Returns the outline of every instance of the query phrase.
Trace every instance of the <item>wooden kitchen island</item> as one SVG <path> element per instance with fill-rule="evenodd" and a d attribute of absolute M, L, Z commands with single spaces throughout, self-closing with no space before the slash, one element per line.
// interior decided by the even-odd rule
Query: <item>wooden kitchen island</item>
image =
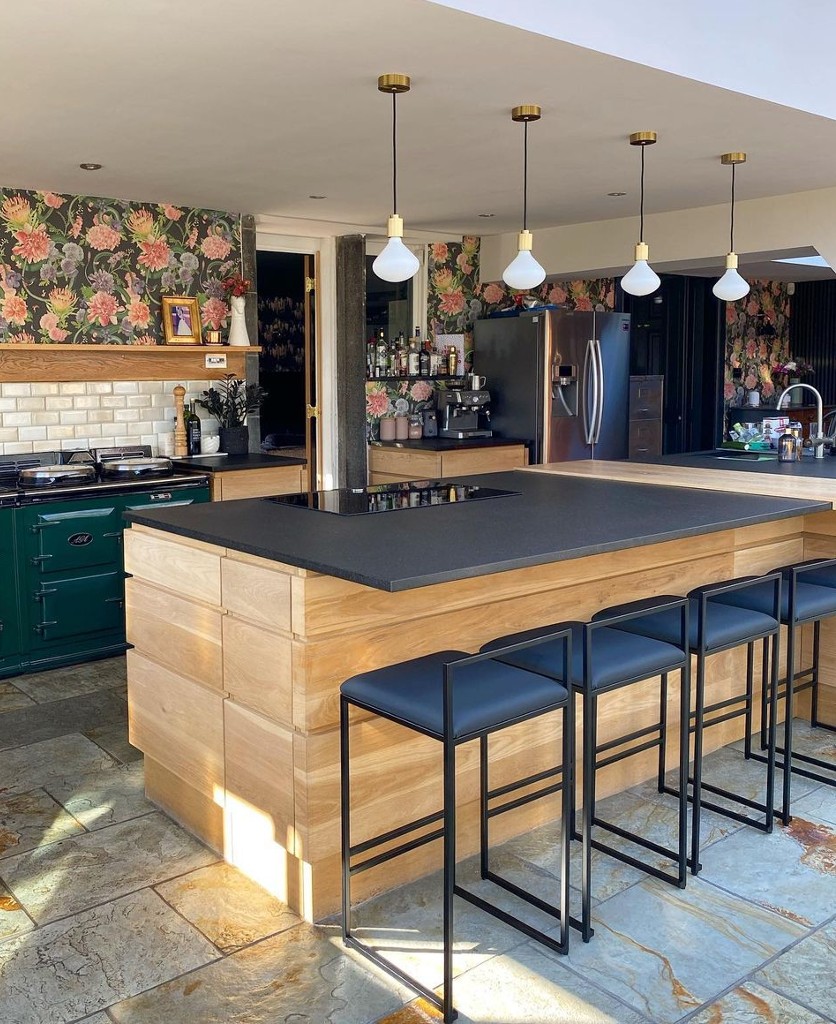
<path fill-rule="evenodd" d="M 310 921 L 339 909 L 339 823 L 338 688 L 353 673 L 442 649 L 476 650 L 485 641 L 510 631 L 588 616 L 614 602 L 687 591 L 690 586 L 768 569 L 805 553 L 805 532 L 831 526 L 831 503 L 561 477 L 523 470 L 468 478 L 467 482 L 513 492 L 494 499 L 348 516 L 254 500 L 132 515 L 126 538 L 128 652 L 130 740 L 144 752 L 148 797 Z M 438 744 L 379 719 L 358 723 L 352 747 L 356 840 L 440 807 L 441 777 Z M 557 744 L 555 715 L 509 729 L 493 741 L 492 784 L 548 767 Z M 657 680 L 602 699 L 600 735 L 653 723 L 659 713 Z M 377 871 L 358 876 L 358 896 L 399 884 L 439 866 L 439 844 L 429 844 Z M 476 849 L 478 776 L 475 744 L 459 750 L 460 856 Z M 617 792 L 655 773 L 654 750 L 601 772 L 599 793 Z M 556 799 L 533 803 L 497 820 L 492 837 L 519 833 L 560 813 Z M 713 697 L 731 694 L 743 662 L 727 652 L 714 658 L 709 686 Z M 736 722 L 711 731 L 715 746 L 735 737 Z M 673 685 L 668 720 L 676 722 L 678 695 Z"/>

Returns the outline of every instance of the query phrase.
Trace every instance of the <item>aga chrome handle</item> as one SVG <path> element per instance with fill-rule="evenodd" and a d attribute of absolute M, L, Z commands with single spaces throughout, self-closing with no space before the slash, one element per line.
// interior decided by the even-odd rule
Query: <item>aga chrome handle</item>
<path fill-rule="evenodd" d="M 45 588 L 38 591 L 33 594 L 33 599 L 37 602 L 42 602 L 45 596 L 57 593 L 57 588 Z"/>
<path fill-rule="evenodd" d="M 63 522 L 55 520 L 57 521 L 45 521 L 39 522 L 30 526 L 30 531 L 35 534 L 40 532 L 45 529 L 55 527 L 61 526 Z"/>
<path fill-rule="evenodd" d="M 57 620 L 51 620 L 49 621 L 45 621 L 37 624 L 33 627 L 33 631 L 42 635 L 44 634 L 47 628 L 52 626 L 57 625 Z"/>
<path fill-rule="evenodd" d="M 33 556 L 30 559 L 30 564 L 34 565 L 38 565 L 50 559 L 54 556 L 50 554 L 43 554 L 45 555 Z"/>

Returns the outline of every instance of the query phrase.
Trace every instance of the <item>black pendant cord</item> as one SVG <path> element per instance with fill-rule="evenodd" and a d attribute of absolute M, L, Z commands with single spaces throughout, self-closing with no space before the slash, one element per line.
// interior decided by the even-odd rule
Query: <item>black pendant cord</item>
<path fill-rule="evenodd" d="M 527 185 L 528 163 L 528 121 L 524 121 L 524 183 L 523 206 L 523 231 L 527 230 Z"/>
<path fill-rule="evenodd" d="M 396 98 L 397 94 L 393 90 L 392 95 L 393 107 L 392 130 L 393 166 L 393 215 L 397 215 L 397 111 Z"/>
<path fill-rule="evenodd" d="M 644 232 L 643 228 L 644 222 L 644 191 L 645 169 L 645 145 L 640 145 L 641 155 L 640 195 L 640 242 L 644 243 Z"/>
<path fill-rule="evenodd" d="M 734 221 L 735 199 L 735 177 L 736 165 L 732 163 L 731 188 L 731 200 L 730 223 L 730 253 L 734 251 Z"/>

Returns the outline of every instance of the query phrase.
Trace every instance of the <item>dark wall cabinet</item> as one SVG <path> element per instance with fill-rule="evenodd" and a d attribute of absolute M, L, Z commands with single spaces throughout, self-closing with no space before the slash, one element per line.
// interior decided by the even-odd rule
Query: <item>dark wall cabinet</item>
<path fill-rule="evenodd" d="M 14 509 L 0 509 L 0 677 L 17 672 L 20 664 L 20 632 L 18 608 L 18 591 L 14 521 Z"/>
<path fill-rule="evenodd" d="M 660 375 L 652 376 L 631 376 L 629 392 L 629 432 L 628 457 L 632 460 L 647 459 L 662 456 L 662 428 L 664 385 L 664 378 Z"/>

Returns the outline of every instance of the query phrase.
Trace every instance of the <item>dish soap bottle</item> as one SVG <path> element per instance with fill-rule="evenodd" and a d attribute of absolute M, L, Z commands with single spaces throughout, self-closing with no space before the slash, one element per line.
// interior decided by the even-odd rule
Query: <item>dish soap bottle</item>
<path fill-rule="evenodd" d="M 778 438 L 778 458 L 779 462 L 795 462 L 797 457 L 796 453 L 797 449 L 796 437 L 791 432 L 787 431 Z"/>

